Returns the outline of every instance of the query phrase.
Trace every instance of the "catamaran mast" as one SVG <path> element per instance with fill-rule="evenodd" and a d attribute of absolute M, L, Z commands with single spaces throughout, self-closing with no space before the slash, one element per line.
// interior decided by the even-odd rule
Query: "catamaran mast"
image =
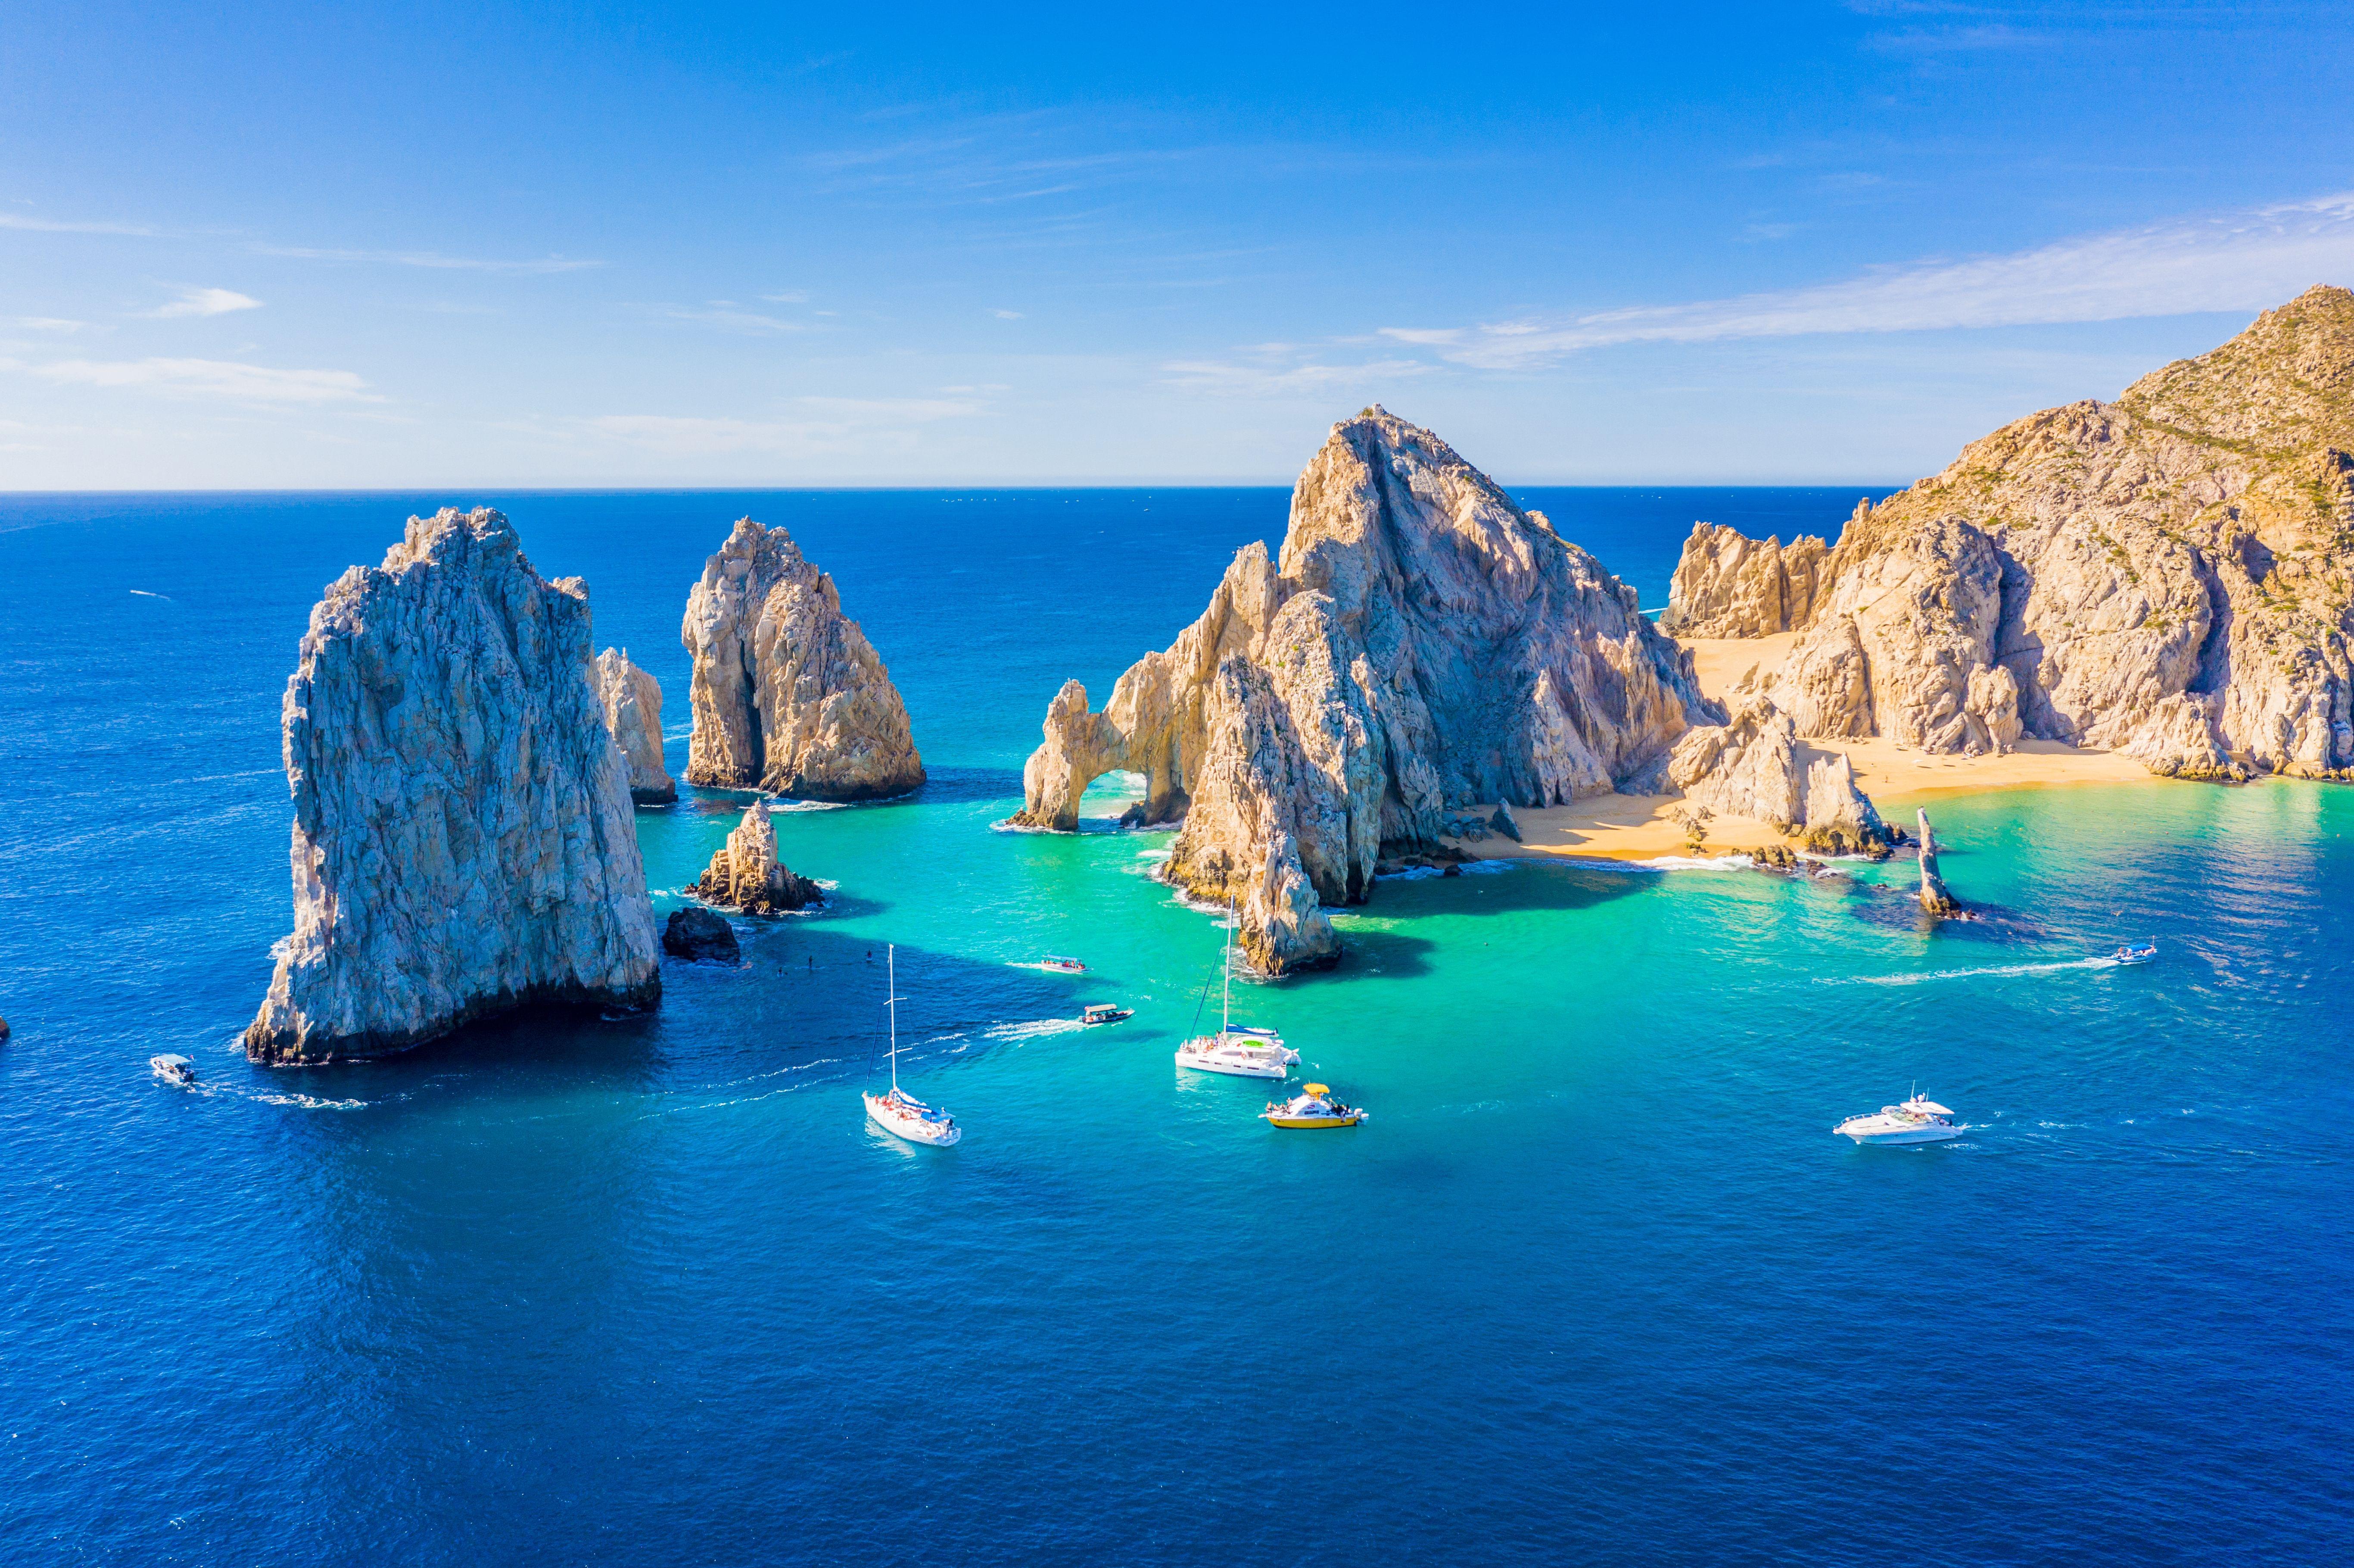
<path fill-rule="evenodd" d="M 896 945 L 886 945 L 886 1006 L 890 1015 L 890 1063 L 893 1097 L 896 1100 L 898 1090 L 896 1073 L 896 1006 L 897 999 L 896 992 Z"/>
<path fill-rule="evenodd" d="M 1230 893 L 1229 916 L 1223 949 L 1224 977 L 1222 987 L 1222 1041 L 1230 1033 L 1231 959 L 1235 925 L 1235 906 L 1233 897 Z"/>

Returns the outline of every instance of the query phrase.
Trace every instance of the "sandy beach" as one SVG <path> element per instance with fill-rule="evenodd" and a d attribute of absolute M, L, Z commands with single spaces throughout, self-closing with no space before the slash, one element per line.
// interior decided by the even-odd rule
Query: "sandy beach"
<path fill-rule="evenodd" d="M 1882 738 L 1806 742 L 1810 753 L 1845 753 L 1862 788 L 1885 814 L 1903 813 L 1936 795 L 2067 784 L 2144 782 L 2155 779 L 2141 764 L 2122 755 L 2046 741 L 2024 741 L 2010 754 L 1978 758 L 1924 754 Z M 1691 854 L 1683 829 L 1671 816 L 1680 798 L 1613 794 L 1557 807 L 1514 810 L 1525 841 L 1517 844 L 1500 835 L 1459 846 L 1486 857 L 1575 856 L 1637 860 Z M 1798 638 L 1795 632 L 1757 639 L 1688 640 L 1703 692 L 1721 702 L 1753 667 L 1763 676 L 1776 671 Z M 1791 842 L 1768 823 L 1720 814 L 1710 821 L 1702 854 L 1729 853 Z"/>

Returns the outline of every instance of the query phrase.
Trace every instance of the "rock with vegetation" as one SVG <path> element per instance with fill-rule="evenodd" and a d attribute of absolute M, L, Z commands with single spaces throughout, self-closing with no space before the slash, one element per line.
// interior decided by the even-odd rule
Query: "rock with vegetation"
<path fill-rule="evenodd" d="M 817 883 L 796 874 L 779 860 L 773 821 L 766 805 L 757 803 L 748 810 L 690 892 L 710 903 L 755 916 L 794 912 L 823 900 L 823 890 Z"/>
<path fill-rule="evenodd" d="M 2269 313 L 2221 348 L 2146 375 L 2113 402 L 2084 401 L 2028 417 L 1971 445 L 1947 470 L 1856 514 L 1821 566 L 1809 611 L 1750 617 L 1741 634 L 1795 630 L 1803 635 L 1769 690 L 1806 736 L 1881 736 L 1942 754 L 2002 751 L 2025 737 L 2123 750 L 2159 773 L 2213 779 L 2272 772 L 2336 778 L 2354 761 L 2354 292 L 2321 286 Z M 1736 595 L 1715 563 L 1739 554 L 1697 531 L 1677 576 L 1690 608 L 1670 606 L 1679 625 L 1708 625 Z"/>
<path fill-rule="evenodd" d="M 740 959 L 740 943 L 730 923 L 722 916 L 707 908 L 691 906 L 673 910 L 663 930 L 662 944 L 665 952 L 688 961 L 737 962 Z"/>
<path fill-rule="evenodd" d="M 631 662 L 625 650 L 608 649 L 595 660 L 595 673 L 609 727 L 624 761 L 631 797 L 637 805 L 670 804 L 677 800 L 675 782 L 664 768 L 661 715 L 662 697 L 659 684 L 651 674 Z"/>
<path fill-rule="evenodd" d="M 841 801 L 883 799 L 907 794 L 926 780 L 903 701 L 882 661 L 855 622 L 845 616 L 832 578 L 806 559 L 783 528 L 765 528 L 748 517 L 738 521 L 690 593 L 681 636 L 693 659 L 690 694 L 693 725 L 685 778 L 693 785 L 758 789 L 799 798 Z"/>
<path fill-rule="evenodd" d="M 415 519 L 378 568 L 352 567 L 314 607 L 282 707 L 282 750 L 294 808 L 292 856 L 294 925 L 245 1045 L 254 1061 L 287 1065 L 384 1054 L 431 1039 L 472 1020 L 535 1001 L 642 1006 L 659 999 L 658 950 L 622 760 L 607 726 L 592 668 L 588 588 L 578 579 L 543 580 L 522 554 L 514 530 L 498 512 L 450 510 Z"/>
<path fill-rule="evenodd" d="M 1254 544 L 1236 556 L 1202 617 L 1164 652 L 1149 654 L 1121 676 L 1101 713 L 1089 713 L 1085 688 L 1066 683 L 1049 709 L 1043 743 L 1025 768 L 1024 825 L 1072 829 L 1086 784 L 1113 768 L 1145 775 L 1147 818 L 1184 821 L 1162 875 L 1192 895 L 1241 910 L 1239 944 L 1260 970 L 1277 974 L 1333 961 L 1341 947 L 1323 907 L 1363 902 L 1379 864 L 1437 852 L 1451 808 L 1497 801 L 1534 808 L 1621 789 L 1659 789 L 1670 748 L 1693 719 L 1718 723 L 1723 715 L 1699 692 L 1690 656 L 1638 614 L 1634 593 L 1538 514 L 1526 512 L 1436 436 L 1375 408 L 1336 426 L 1297 484 L 1279 560 Z"/>

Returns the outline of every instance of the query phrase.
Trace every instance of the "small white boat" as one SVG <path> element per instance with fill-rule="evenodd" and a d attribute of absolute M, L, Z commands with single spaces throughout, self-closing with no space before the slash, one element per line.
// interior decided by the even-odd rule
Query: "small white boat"
<path fill-rule="evenodd" d="M 896 1005 L 900 999 L 896 995 L 896 946 L 886 949 L 887 1002 L 891 1021 L 890 1053 L 892 1082 L 888 1094 L 862 1094 L 869 1119 L 882 1129 L 906 1140 L 938 1147 L 952 1146 L 960 1141 L 964 1132 L 947 1111 L 912 1098 L 898 1086 L 896 1073 Z"/>
<path fill-rule="evenodd" d="M 193 1062 L 187 1056 L 175 1054 L 161 1054 L 151 1057 L 150 1066 L 156 1078 L 181 1086 L 192 1085 L 196 1077 Z"/>
<path fill-rule="evenodd" d="M 1326 1085 L 1308 1084 L 1301 1094 L 1284 1103 L 1270 1102 L 1259 1118 L 1276 1128 L 1301 1129 L 1353 1127 L 1367 1119 L 1368 1112 L 1339 1102 Z"/>
<path fill-rule="evenodd" d="M 1082 961 L 1075 958 L 1061 956 L 1048 956 L 1040 960 L 1039 968 L 1055 972 L 1073 973 L 1086 972 L 1087 967 Z"/>
<path fill-rule="evenodd" d="M 2158 953 L 2158 946 L 2152 941 L 2140 946 L 2120 945 L 2112 955 L 2114 962 L 2121 966 L 2146 963 L 2154 959 Z"/>
<path fill-rule="evenodd" d="M 1084 1006 L 1081 1021 L 1082 1025 L 1092 1026 L 1109 1024 L 1124 1021 L 1133 1016 L 1133 1010 L 1110 1003 L 1099 1003 Z"/>
<path fill-rule="evenodd" d="M 1834 1136 L 1847 1136 L 1859 1144 L 1904 1145 L 1941 1141 L 1961 1137 L 1966 1129 L 1953 1122 L 1955 1112 L 1921 1096 L 1917 1090 L 1901 1105 L 1884 1107 L 1877 1113 L 1851 1118 L 1833 1128 Z"/>
<path fill-rule="evenodd" d="M 1251 1077 L 1282 1079 L 1300 1058 L 1273 1029 L 1234 1026 L 1231 1022 L 1231 963 L 1235 911 L 1230 899 L 1229 920 L 1222 948 L 1225 965 L 1221 1030 L 1215 1034 L 1189 1038 L 1179 1046 L 1173 1057 L 1178 1066 L 1198 1071 Z"/>

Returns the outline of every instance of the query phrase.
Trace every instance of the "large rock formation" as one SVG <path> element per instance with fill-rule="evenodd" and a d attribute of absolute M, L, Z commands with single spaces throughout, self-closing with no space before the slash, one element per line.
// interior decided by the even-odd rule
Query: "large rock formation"
<path fill-rule="evenodd" d="M 629 661 L 626 652 L 610 648 L 597 657 L 594 667 L 607 723 L 623 758 L 631 799 L 637 805 L 667 804 L 677 800 L 675 783 L 664 768 L 660 687 L 652 676 Z"/>
<path fill-rule="evenodd" d="M 1938 866 L 1938 847 L 1925 809 L 1917 811 L 1917 836 L 1920 880 L 1918 897 L 1924 912 L 1935 917 L 1942 917 L 1957 912 L 1960 906 L 1944 884 Z"/>
<path fill-rule="evenodd" d="M 779 860 L 772 819 L 764 803 L 751 806 L 690 891 L 712 903 L 756 915 L 797 911 L 823 898 L 823 891 L 816 883 L 795 874 Z"/>
<path fill-rule="evenodd" d="M 685 778 L 690 784 L 756 788 L 796 797 L 832 800 L 874 800 L 906 794 L 926 779 L 903 702 L 884 664 L 855 622 L 845 618 L 833 580 L 804 558 L 783 528 L 766 528 L 748 518 L 739 520 L 689 595 L 681 636 L 694 661 L 690 690 L 693 725 Z"/>
<path fill-rule="evenodd" d="M 1382 856 L 1436 851 L 1449 806 L 1504 801 L 1534 808 L 1622 789 L 1660 787 L 1670 750 L 1693 719 L 1719 723 L 1724 715 L 1699 692 L 1689 656 L 1638 614 L 1634 593 L 1537 514 L 1526 513 L 1435 436 L 1374 408 L 1338 426 L 1298 482 L 1279 562 L 1256 544 L 1238 553 L 1201 618 L 1165 652 L 1149 654 L 1121 676 L 1102 713 L 1090 713 L 1084 687 L 1066 683 L 1048 709 L 1044 742 L 1026 765 L 1023 824 L 1069 830 L 1088 781 L 1115 768 L 1145 776 L 1144 818 L 1184 821 L 1162 874 L 1189 893 L 1241 908 L 1241 943 L 1256 967 L 1273 974 L 1331 960 L 1339 944 L 1322 907 L 1363 901 Z"/>
<path fill-rule="evenodd" d="M 1696 522 L 1671 581 L 1669 606 L 1661 618 L 1661 629 L 1673 636 L 1691 638 L 1746 638 L 1767 635 L 1804 622 L 1812 616 L 1821 563 L 1829 549 L 1822 538 L 1800 535 L 1785 547 L 1775 535 L 1758 543 L 1728 527 Z"/>
<path fill-rule="evenodd" d="M 610 735 L 591 673 L 588 595 L 579 579 L 543 580 L 521 554 L 515 532 L 498 512 L 443 510 L 431 519 L 413 518 L 380 568 L 352 567 L 314 608 L 283 703 L 283 755 L 294 805 L 292 855 L 294 927 L 245 1044 L 256 1062 L 316 1063 L 398 1051 L 495 1012 L 538 1001 L 637 1006 L 660 996 L 656 939 L 621 758 Z"/>
<path fill-rule="evenodd" d="M 1851 766 L 1845 755 L 1816 753 L 1799 743 L 1793 721 L 1765 696 L 1751 694 L 1737 706 L 1726 725 L 1694 727 L 1677 743 L 1670 760 L 1668 777 L 1694 803 L 1712 812 L 1752 818 L 1804 839 L 1804 847 L 1824 853 L 1884 853 L 1884 830 L 1877 810 L 1855 781 Z"/>
<path fill-rule="evenodd" d="M 1803 736 L 1888 736 L 1933 753 L 1999 752 L 2026 736 L 2126 751 L 2160 773 L 2227 778 L 2264 771 L 2344 777 L 2354 755 L 2354 292 L 2325 286 L 2270 313 L 2217 351 L 2152 372 L 2111 403 L 2085 401 L 2028 417 L 1969 446 L 1948 470 L 1855 515 L 1819 571 L 1810 607 L 1750 614 L 1729 607 L 1765 602 L 1759 565 L 1716 535 L 1697 529 L 1678 569 L 1671 614 L 1682 627 L 1747 636 L 1791 629 L 1804 634 L 1769 689 Z"/>

